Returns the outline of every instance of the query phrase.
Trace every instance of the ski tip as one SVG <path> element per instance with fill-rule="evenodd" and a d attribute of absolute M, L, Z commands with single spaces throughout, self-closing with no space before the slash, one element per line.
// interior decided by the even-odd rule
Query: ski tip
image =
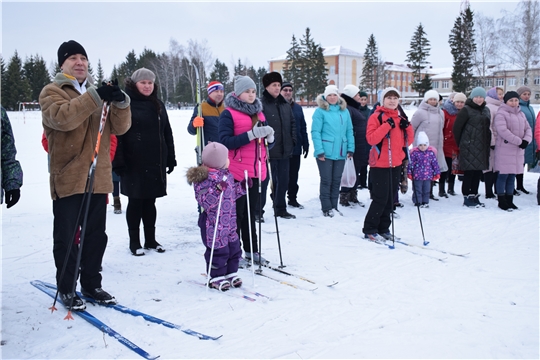
<path fill-rule="evenodd" d="M 73 315 L 72 317 L 71 311 L 68 311 L 67 315 L 65 316 L 64 320 L 74 320 Z"/>
<path fill-rule="evenodd" d="M 423 245 L 426 246 L 431 242 L 428 241 L 424 241 Z"/>

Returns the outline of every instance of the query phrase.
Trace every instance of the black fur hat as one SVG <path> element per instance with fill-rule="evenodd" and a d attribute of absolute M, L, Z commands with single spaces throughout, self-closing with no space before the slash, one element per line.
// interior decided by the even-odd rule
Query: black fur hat
<path fill-rule="evenodd" d="M 271 84 L 275 82 L 279 82 L 281 86 L 283 82 L 281 74 L 277 72 L 271 72 L 264 75 L 262 80 L 264 88 L 268 87 Z"/>

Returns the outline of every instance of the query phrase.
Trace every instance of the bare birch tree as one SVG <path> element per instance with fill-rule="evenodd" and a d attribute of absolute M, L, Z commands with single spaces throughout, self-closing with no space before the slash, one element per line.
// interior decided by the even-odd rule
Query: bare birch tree
<path fill-rule="evenodd" d="M 495 65 L 501 61 L 499 51 L 499 35 L 496 29 L 496 21 L 492 18 L 485 16 L 481 14 L 477 14 L 475 24 L 475 38 L 476 42 L 475 63 L 475 68 L 477 69 L 482 86 L 484 85 L 489 65 Z"/>

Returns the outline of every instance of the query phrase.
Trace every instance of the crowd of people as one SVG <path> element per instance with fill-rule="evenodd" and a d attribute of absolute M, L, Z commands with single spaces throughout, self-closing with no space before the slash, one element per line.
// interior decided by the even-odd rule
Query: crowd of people
<path fill-rule="evenodd" d="M 383 90 L 378 103 L 370 110 L 367 105 L 367 94 L 352 83 L 341 89 L 329 84 L 317 98 L 310 131 L 313 155 L 320 175 L 319 199 L 322 216 L 331 218 L 341 213 L 337 206 L 365 205 L 358 200 L 358 190 L 368 189 L 371 201 L 365 215 L 362 231 L 366 239 L 380 243 L 392 239 L 391 225 L 399 203 L 399 192 L 407 193 L 407 178 L 413 181 L 412 204 L 425 209 L 430 202 L 456 195 L 456 178 L 460 179 L 464 207 L 481 207 L 479 184 L 484 181 L 486 198 L 497 198 L 499 208 L 508 211 L 515 209 L 514 196 L 530 193 L 523 186 L 524 167 L 538 168 L 540 127 L 530 104 L 531 89 L 526 86 L 505 93 L 501 88 L 474 88 L 469 95 L 453 92 L 445 102 L 435 90 L 428 90 L 410 121 L 400 105 L 401 92 L 391 86 Z M 74 291 L 80 275 L 81 292 L 103 304 L 115 304 L 117 299 L 102 288 L 101 263 L 108 242 L 105 229 L 108 194 L 114 191 L 115 213 L 121 213 L 118 191 L 128 198 L 126 217 L 129 249 L 134 256 L 143 256 L 146 249 L 164 253 L 166 248 L 156 240 L 157 199 L 167 195 L 167 177 L 176 167 L 174 138 L 164 104 L 157 96 L 156 76 L 150 69 L 140 68 L 127 77 L 123 91 L 116 80 L 94 86 L 88 79 L 88 57 L 82 45 L 70 39 L 58 48 L 58 63 L 61 71 L 40 93 L 44 133 L 43 140 L 49 155 L 50 190 L 53 206 L 53 254 L 60 300 L 71 310 L 84 310 L 85 304 Z M 234 76 L 234 91 L 225 95 L 223 83 L 211 81 L 206 88 L 208 96 L 194 110 L 186 131 L 198 137 L 199 163 L 188 170 L 186 175 L 199 205 L 199 225 L 205 252 L 209 287 L 222 291 L 243 285 L 237 271 L 251 263 L 269 263 L 260 253 L 258 238 L 269 187 L 273 219 L 295 220 L 296 216 L 288 210 L 299 211 L 305 207 L 298 202 L 298 179 L 302 155 L 305 160 L 311 150 L 303 108 L 295 102 L 294 87 L 277 72 L 268 72 L 262 79 L 264 90 L 261 98 L 257 98 L 257 86 L 249 76 Z M 2 193 L 9 209 L 19 201 L 22 176 L 7 115 L 2 107 Z M 346 159 L 354 161 L 356 182 L 341 186 Z M 141 245 L 140 225 L 142 220 L 145 245 Z M 438 184 L 438 199 L 432 190 Z M 540 178 L 537 199 L 540 206 Z M 113 186 L 113 180 L 119 180 L 120 186 Z"/>

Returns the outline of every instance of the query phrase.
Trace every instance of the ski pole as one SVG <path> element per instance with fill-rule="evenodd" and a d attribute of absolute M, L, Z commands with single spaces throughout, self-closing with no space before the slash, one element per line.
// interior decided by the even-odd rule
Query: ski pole
<path fill-rule="evenodd" d="M 273 199 L 273 207 L 275 223 L 277 237 L 278 247 L 280 259 L 280 264 L 279 268 L 283 268 L 287 266 L 283 265 L 281 247 L 280 242 L 280 238 L 278 224 L 277 215 L 275 206 L 275 202 Z M 265 145 L 267 157 L 267 163 L 269 179 L 272 188 L 276 193 L 277 194 L 277 188 L 273 182 L 270 159 L 269 155 L 268 144 L 268 143 L 265 137 L 264 143 L 265 141 Z M 275 195 L 274 198 L 275 200 Z"/>
<path fill-rule="evenodd" d="M 420 209 L 420 205 L 418 202 L 418 195 L 416 190 L 415 192 L 415 198 L 417 206 L 419 219 L 423 240 L 423 244 L 424 246 L 428 244 L 425 239 L 423 226 L 422 222 Z M 414 187 L 414 185 L 413 184 L 413 189 Z M 414 184 L 414 181 L 413 183 Z"/>
<path fill-rule="evenodd" d="M 216 221 L 214 227 L 214 232 L 211 249 L 210 257 L 208 265 L 207 274 L 207 278 L 206 289 L 205 291 L 207 295 L 208 291 L 208 290 L 210 278 L 210 272 L 211 270 L 216 237 L 219 224 L 220 212 L 222 203 L 223 195 L 225 189 L 222 189 L 222 192 L 221 192 L 217 210 Z"/>
<path fill-rule="evenodd" d="M 110 106 L 108 102 L 104 102 L 102 110 L 102 116 L 100 121 L 100 125 L 97 137 L 95 150 L 94 151 L 87 181 L 88 186 L 85 190 L 85 195 L 83 195 L 83 201 L 81 205 L 84 204 L 84 199 L 86 196 L 86 203 L 81 230 L 80 242 L 75 265 L 74 277 L 72 285 L 71 297 L 69 307 L 69 309 L 72 307 L 73 303 L 79 270 L 82 254 L 85 237 L 87 223 L 90 207 L 91 196 L 93 192 L 93 187 L 101 139 L 109 109 Z M 71 309 L 66 316 L 65 319 L 74 319 L 71 315 Z"/>
<path fill-rule="evenodd" d="M 392 238 L 392 243 L 393 241 L 392 248 L 396 247 L 395 246 L 394 233 L 394 202 L 393 197 L 394 193 L 393 186 L 393 173 L 392 162 L 391 145 L 390 134 L 391 130 L 390 130 L 387 135 L 388 141 L 388 154 L 389 158 L 390 174 L 390 181 L 389 179 L 390 187 L 390 195 L 392 204 L 391 213 Z"/>
<path fill-rule="evenodd" d="M 246 195 L 248 218 L 249 238 L 251 242 L 252 236 L 251 222 L 250 203 L 249 193 L 248 176 L 248 171 L 244 170 L 245 179 L 246 183 L 245 188 L 246 186 Z M 254 286 L 255 284 L 255 267 L 253 263 L 252 267 L 253 285 Z M 251 245 L 251 258 L 253 262 L 254 257 L 253 252 L 253 248 Z"/>
<path fill-rule="evenodd" d="M 260 137 L 258 140 L 259 144 L 258 149 L 258 156 L 259 160 L 258 164 L 259 182 L 258 186 L 259 194 L 259 221 L 258 242 L 259 256 L 259 260 L 261 260 L 262 255 L 261 255 L 262 233 L 262 175 L 262 145 Z M 258 273 L 262 273 L 262 268 L 261 261 L 259 261 L 259 266 Z M 252 257 L 252 266 L 254 266 L 254 257 Z M 253 243 L 251 247 L 253 249 Z"/>

